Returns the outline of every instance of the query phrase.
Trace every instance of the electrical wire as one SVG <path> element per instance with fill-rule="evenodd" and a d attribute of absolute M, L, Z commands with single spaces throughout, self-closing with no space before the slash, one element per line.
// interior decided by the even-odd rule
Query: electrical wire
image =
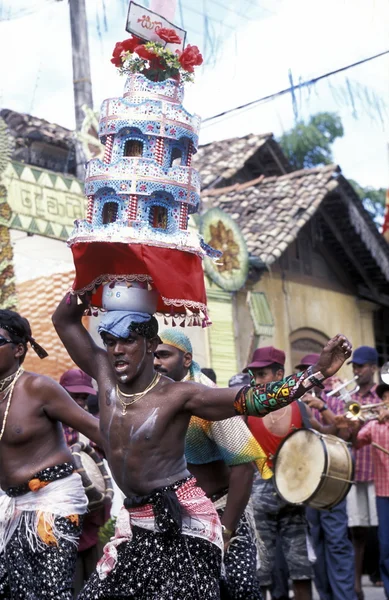
<path fill-rule="evenodd" d="M 303 81 L 297 84 L 279 91 L 230 109 L 228 109 L 222 112 L 202 120 L 202 124 L 212 121 L 219 118 L 224 117 L 238 111 L 251 108 L 258 104 L 265 102 L 284 95 L 290 93 L 294 90 L 310 86 L 321 80 L 366 63 L 389 54 L 389 50 L 387 50 L 382 52 L 334 70 L 318 76 L 309 80 Z"/>

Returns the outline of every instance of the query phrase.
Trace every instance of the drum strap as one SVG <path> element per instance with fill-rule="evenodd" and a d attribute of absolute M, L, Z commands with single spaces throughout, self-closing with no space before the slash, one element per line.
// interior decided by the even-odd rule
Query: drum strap
<path fill-rule="evenodd" d="M 310 421 L 308 413 L 307 408 L 304 402 L 300 400 L 296 400 L 300 411 L 302 422 L 302 428 L 309 429 L 312 427 Z"/>

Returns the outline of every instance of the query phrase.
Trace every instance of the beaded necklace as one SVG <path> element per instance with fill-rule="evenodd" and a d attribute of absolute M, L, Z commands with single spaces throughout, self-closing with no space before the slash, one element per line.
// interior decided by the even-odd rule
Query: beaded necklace
<path fill-rule="evenodd" d="M 3 422 L 2 428 L 0 434 L 0 442 L 2 438 L 4 433 L 4 432 L 8 415 L 12 398 L 14 389 L 17 381 L 24 371 L 22 367 L 20 366 L 15 375 L 10 387 L 8 394 L 8 399 L 5 411 L 4 413 Z"/>

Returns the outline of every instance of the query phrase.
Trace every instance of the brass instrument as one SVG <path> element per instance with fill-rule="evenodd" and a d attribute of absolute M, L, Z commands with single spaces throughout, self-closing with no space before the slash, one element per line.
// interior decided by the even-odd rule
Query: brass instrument
<path fill-rule="evenodd" d="M 354 401 L 347 404 L 347 411 L 345 416 L 351 420 L 360 420 L 364 422 L 376 419 L 379 417 L 378 413 L 381 408 L 389 408 L 387 403 L 382 402 L 378 403 L 374 403 L 362 405 L 358 402 Z"/>
<path fill-rule="evenodd" d="M 330 392 L 325 394 L 328 397 L 334 396 L 336 395 L 342 400 L 346 403 L 352 403 L 352 395 L 359 391 L 360 388 L 357 384 L 352 390 L 348 390 L 347 387 L 354 382 L 358 381 L 358 376 L 356 375 L 351 379 L 340 385 Z"/>

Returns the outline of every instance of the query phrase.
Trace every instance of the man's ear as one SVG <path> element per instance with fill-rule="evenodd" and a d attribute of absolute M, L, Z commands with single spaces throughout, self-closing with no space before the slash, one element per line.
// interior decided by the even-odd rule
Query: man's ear
<path fill-rule="evenodd" d="M 15 351 L 14 356 L 19 359 L 23 357 L 26 353 L 26 349 L 27 350 L 25 345 L 21 343 L 17 343 L 16 345 L 15 343 Z"/>
<path fill-rule="evenodd" d="M 146 337 L 146 348 L 148 353 L 150 353 L 154 354 L 160 342 L 159 338 L 157 337 L 155 337 L 151 339 L 147 339 Z"/>
<path fill-rule="evenodd" d="M 189 352 L 185 352 L 183 358 L 183 365 L 185 368 L 189 368 L 191 366 L 193 358 L 192 359 L 192 354 Z"/>

